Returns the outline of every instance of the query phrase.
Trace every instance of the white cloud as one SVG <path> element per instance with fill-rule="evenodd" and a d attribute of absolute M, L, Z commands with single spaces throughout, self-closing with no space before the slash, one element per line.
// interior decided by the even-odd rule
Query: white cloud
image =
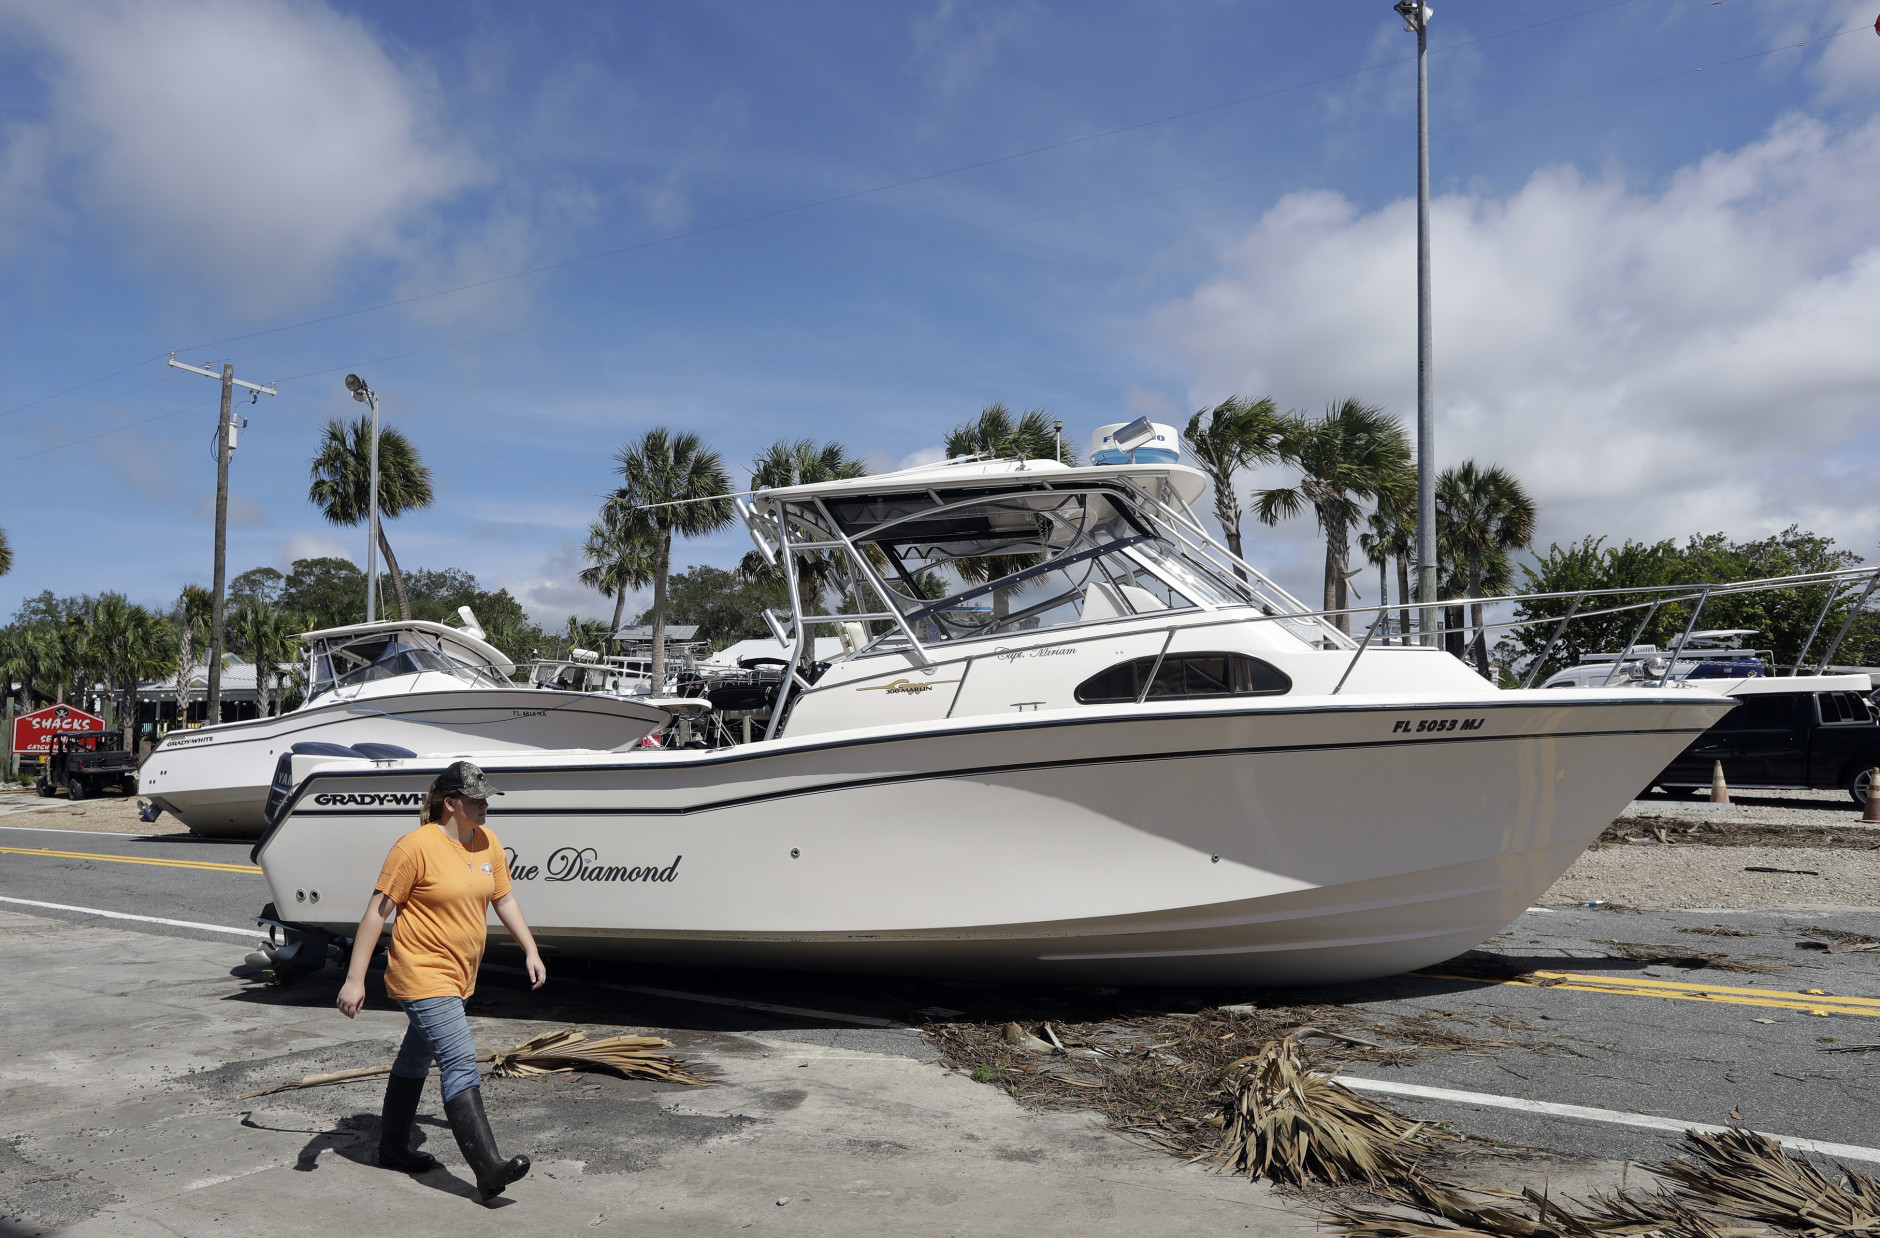
<path fill-rule="evenodd" d="M 1796 521 L 1864 551 L 1880 533 L 1880 516 L 1870 499 L 1880 393 L 1880 260 L 1880 120 L 1840 135 L 1809 119 L 1787 119 L 1758 141 L 1681 169 L 1660 191 L 1639 192 L 1616 180 L 1589 180 L 1571 168 L 1543 169 L 1507 199 L 1451 195 L 1433 203 L 1435 379 L 1439 460 L 1499 461 L 1524 477 L 1542 507 L 1541 543 L 1593 533 L 1653 538 L 1713 529 L 1751 537 Z M 1234 393 L 1261 394 L 1311 409 L 1352 393 L 1415 417 L 1414 205 L 1406 200 L 1365 215 L 1335 193 L 1309 191 L 1282 199 L 1223 257 L 1220 275 L 1156 317 L 1153 336 L 1192 375 L 1191 407 Z M 1307 520 L 1285 530 L 1290 543 L 1311 537 Z"/>
<path fill-rule="evenodd" d="M 492 587 L 509 589 L 536 623 L 550 630 L 560 629 L 570 612 L 585 618 L 611 619 L 614 600 L 580 583 L 577 577 L 583 566 L 580 542 L 564 538 L 551 551 L 534 576 L 496 575 Z M 640 602 L 638 593 L 629 593 L 625 613 L 630 617 L 650 602 Z"/>
<path fill-rule="evenodd" d="M 280 546 L 278 565 L 284 571 L 295 561 L 300 559 L 329 557 L 348 559 L 358 563 L 358 557 L 348 543 L 333 535 L 302 532 L 297 532 L 289 535 Z"/>
<path fill-rule="evenodd" d="M 321 287 L 340 261 L 361 254 L 395 252 L 400 226 L 468 181 L 473 161 L 431 130 L 424 89 L 388 57 L 363 23 L 318 4 L 271 0 L 100 0 L 52 5 L 0 0 L 0 15 L 43 50 L 49 94 L 45 121 L 12 129 L 1 164 L 15 196 L 36 184 L 39 146 L 50 134 L 79 203 L 124 229 L 141 258 L 154 266 L 191 273 L 250 307 L 277 304 Z"/>

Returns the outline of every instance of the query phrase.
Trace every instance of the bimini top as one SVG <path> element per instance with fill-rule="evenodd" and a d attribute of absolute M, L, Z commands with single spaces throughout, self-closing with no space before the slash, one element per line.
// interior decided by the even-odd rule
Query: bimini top
<path fill-rule="evenodd" d="M 894 472 L 826 482 L 758 490 L 751 498 L 752 505 L 770 515 L 773 502 L 818 497 L 838 497 L 860 493 L 879 494 L 925 491 L 933 487 L 982 489 L 1047 488 L 1060 484 L 1085 485 L 1107 481 L 1125 482 L 1154 491 L 1159 483 L 1166 483 L 1183 505 L 1192 505 L 1208 490 L 1206 475 L 1188 466 L 1166 463 L 1072 467 L 1053 460 L 950 460 Z"/>
<path fill-rule="evenodd" d="M 348 625 L 302 633 L 298 639 L 308 647 L 343 645 L 375 637 L 392 637 L 402 633 L 420 636 L 441 647 L 443 651 L 476 667 L 488 666 L 506 677 L 514 673 L 515 665 L 506 655 L 489 643 L 463 630 L 432 621 L 416 620 L 390 620 L 371 623 Z"/>

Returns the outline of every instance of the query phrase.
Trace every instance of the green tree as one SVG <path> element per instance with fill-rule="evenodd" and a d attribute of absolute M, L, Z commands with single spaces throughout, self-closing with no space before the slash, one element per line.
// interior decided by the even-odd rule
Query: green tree
<path fill-rule="evenodd" d="M 614 453 L 623 485 L 616 495 L 618 503 L 647 509 L 656 526 L 657 543 L 653 577 L 652 635 L 653 645 L 651 673 L 655 691 L 663 690 L 665 666 L 665 634 L 673 534 L 695 538 L 724 527 L 734 519 L 729 498 L 729 481 L 718 453 L 705 447 L 697 435 L 656 427 Z"/>
<path fill-rule="evenodd" d="M 1481 598 L 1499 590 L 1490 589 L 1484 573 L 1495 558 L 1531 546 L 1537 514 L 1536 506 L 1520 481 L 1499 465 L 1480 466 L 1472 459 L 1442 471 L 1436 487 L 1439 549 L 1462 570 L 1464 597 Z M 1476 630 L 1470 648 L 1480 674 L 1489 675 L 1489 662 L 1482 604 L 1471 605 L 1471 623 Z"/>
<path fill-rule="evenodd" d="M 340 557 L 318 557 L 295 560 L 291 565 L 279 598 L 279 604 L 288 610 L 306 616 L 311 629 L 352 624 L 363 621 L 364 573 L 348 559 Z"/>
<path fill-rule="evenodd" d="M 331 419 L 312 463 L 309 497 L 331 524 L 350 527 L 368 522 L 371 496 L 370 461 L 372 434 L 371 418 L 363 415 L 355 424 Z M 379 474 L 378 483 L 379 529 L 378 544 L 391 579 L 402 619 L 412 618 L 405 580 L 385 532 L 385 523 L 411 511 L 429 507 L 434 500 L 430 471 L 409 439 L 394 427 L 381 423 L 378 438 Z"/>
<path fill-rule="evenodd" d="M 1285 426 L 1270 396 L 1253 401 L 1234 396 L 1211 408 L 1195 411 L 1182 435 L 1192 460 L 1207 474 L 1212 485 L 1215 512 L 1231 554 L 1242 558 L 1241 507 L 1234 480 L 1243 469 L 1278 459 Z M 1245 571 L 1236 565 L 1235 572 L 1244 579 Z"/>
<path fill-rule="evenodd" d="M 1280 458 L 1302 471 L 1300 484 L 1255 492 L 1255 514 L 1266 525 L 1297 515 L 1310 505 L 1326 541 L 1323 609 L 1340 611 L 1347 606 L 1350 529 L 1365 515 L 1361 503 L 1401 488 L 1412 467 L 1409 443 L 1400 423 L 1380 407 L 1352 397 L 1328 407 L 1324 416 L 1316 421 L 1288 415 L 1280 445 Z M 1348 616 L 1339 615 L 1334 620 L 1340 630 L 1349 633 Z"/>
<path fill-rule="evenodd" d="M 609 500 L 602 508 L 599 519 L 591 523 L 582 553 L 587 566 L 577 575 L 581 583 L 613 597 L 614 607 L 610 629 L 610 651 L 618 651 L 617 637 L 628 590 L 643 588 L 653 580 L 658 544 L 657 528 L 648 513 Z"/>
<path fill-rule="evenodd" d="M 210 643 L 210 632 L 213 597 L 209 590 L 199 585 L 186 583 L 173 607 L 170 621 L 175 629 L 177 655 L 175 664 L 176 684 L 175 700 L 178 725 L 187 723 L 191 684 L 197 671 L 205 666 Z"/>
<path fill-rule="evenodd" d="M 136 693 L 140 681 L 161 675 L 175 663 L 174 631 L 164 619 L 147 608 L 129 603 L 121 594 L 107 593 L 96 599 L 90 610 L 84 636 L 88 665 L 96 668 L 112 701 L 117 705 L 124 746 L 128 750 L 134 747 L 137 715 Z"/>
<path fill-rule="evenodd" d="M 279 570 L 267 566 L 262 566 L 243 572 L 230 581 L 227 588 L 228 600 L 232 607 L 250 599 L 264 602 L 270 605 L 279 605 L 286 578 Z"/>
<path fill-rule="evenodd" d="M 1359 544 L 1368 561 L 1379 568 L 1379 605 L 1383 606 L 1389 603 L 1389 568 L 1394 560 L 1399 600 L 1399 633 L 1404 644 L 1412 643 L 1410 600 L 1409 569 L 1415 548 L 1415 489 L 1411 486 L 1382 493 L 1367 520 L 1368 531 L 1359 535 Z"/>
<path fill-rule="evenodd" d="M 1052 415 L 1044 409 L 1030 410 L 1015 420 L 1004 403 L 996 402 L 985 407 L 977 418 L 955 427 L 943 440 L 948 459 L 984 453 L 994 458 L 1021 456 L 1029 459 L 1056 458 L 1067 464 L 1076 464 L 1076 453 L 1069 444 L 1061 442 L 1053 427 Z"/>
<path fill-rule="evenodd" d="M 244 601 L 233 617 L 231 628 L 231 645 L 255 667 L 258 709 L 262 716 L 273 716 L 275 700 L 274 689 L 283 662 L 291 666 L 296 660 L 296 636 L 301 629 L 296 616 L 266 602 L 251 598 Z"/>
<path fill-rule="evenodd" d="M 674 575 L 670 582 L 668 621 L 698 626 L 698 640 L 708 642 L 714 652 L 740 640 L 764 638 L 772 634 L 760 616 L 765 609 L 789 607 L 789 598 L 780 574 L 774 570 L 760 577 L 706 565 L 692 565 L 686 572 Z M 644 625 L 650 622 L 650 611 L 640 615 L 634 622 Z"/>
<path fill-rule="evenodd" d="M 752 490 L 824 483 L 867 475 L 866 463 L 851 456 L 845 446 L 833 440 L 818 448 L 810 438 L 776 441 L 755 458 L 751 467 Z M 840 578 L 846 578 L 849 567 L 846 555 L 840 552 L 814 551 L 797 553 L 795 564 L 802 613 L 816 613 L 824 590 Z M 783 571 L 754 550 L 745 554 L 738 569 L 751 582 L 783 584 Z"/>
<path fill-rule="evenodd" d="M 13 562 L 13 554 L 4 529 L 0 529 L 0 575 L 4 575 L 10 572 Z"/>

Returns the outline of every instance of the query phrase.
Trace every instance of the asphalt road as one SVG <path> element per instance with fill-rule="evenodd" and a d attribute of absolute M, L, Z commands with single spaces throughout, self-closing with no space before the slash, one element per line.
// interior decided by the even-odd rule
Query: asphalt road
<path fill-rule="evenodd" d="M 1880 911 L 1839 909 L 1742 912 L 1630 912 L 1536 909 L 1473 958 L 1420 974 L 1316 994 L 1382 1011 L 1438 1010 L 1476 1019 L 1470 1034 L 1497 1034 L 1484 1018 L 1499 1015 L 1544 1050 L 1508 1048 L 1492 1055 L 1434 1054 L 1400 1070 L 1366 1066 L 1351 1075 L 1466 1090 L 1510 1099 L 1578 1105 L 1720 1125 L 1737 1119 L 1763 1131 L 1868 1147 L 1880 1145 L 1880 1053 L 1830 1053 L 1828 1048 L 1880 1043 L 1880 1018 L 1839 1008 L 1823 1016 L 1792 1007 L 1814 996 L 1880 998 L 1880 953 L 1830 953 L 1796 947 L 1815 926 L 1880 937 Z M 910 1026 L 920 1008 L 965 1005 L 960 985 L 878 979 L 551 964 L 551 984 L 541 994 L 527 994 L 499 949 L 479 989 L 478 1002 L 491 1013 L 526 1010 L 529 1018 L 628 1023 L 686 1034 L 747 1031 L 847 1049 L 932 1060 L 934 1055 Z M 258 874 L 247 870 L 249 844 L 202 841 L 184 833 L 131 836 L 39 829 L 0 820 L 0 900 L 27 900 L 246 930 L 267 897 Z M 1675 1134 L 1486 1105 L 1391 1098 L 1394 1105 L 1483 1137 L 1560 1153 L 1618 1160 L 1657 1160 L 1677 1150 Z M 1748 990 L 1723 1000 L 1680 1000 L 1666 996 L 1448 979 L 1496 957 L 1520 969 Z M 0 909 L 225 944 L 230 967 L 253 945 L 241 935 L 0 902 Z M 1678 955 L 1702 950 L 1773 969 L 1744 973 L 1636 962 L 1614 940 Z M 332 969 L 296 985 L 294 1004 L 328 1004 L 340 978 Z M 1143 993 L 1176 1009 L 1253 998 L 1254 993 Z M 1718 927 L 1747 935 L 1713 936 L 1696 931 Z"/>

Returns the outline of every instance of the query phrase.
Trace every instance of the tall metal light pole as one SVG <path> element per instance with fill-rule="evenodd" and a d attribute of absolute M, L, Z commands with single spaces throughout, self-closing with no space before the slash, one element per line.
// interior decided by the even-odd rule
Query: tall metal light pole
<path fill-rule="evenodd" d="M 366 608 L 366 623 L 376 622 L 377 574 L 377 558 L 379 534 L 379 400 L 376 392 L 370 388 L 355 374 L 347 374 L 345 384 L 355 400 L 369 404 L 372 419 L 369 476 L 369 531 Z"/>
<path fill-rule="evenodd" d="M 232 401 L 233 387 L 240 386 L 254 393 L 250 400 L 258 401 L 258 394 L 278 395 L 274 384 L 263 386 L 235 379 L 233 365 L 226 362 L 220 371 L 178 363 L 173 352 L 168 361 L 169 366 L 220 380 L 222 384 L 217 439 L 217 483 L 213 559 L 213 594 L 205 708 L 205 726 L 220 723 L 220 693 L 222 662 L 225 645 L 226 604 L 226 536 L 230 456 L 237 447 L 239 426 L 235 419 Z M 187 695 L 187 685 L 179 683 L 179 694 Z M 178 726 L 186 724 L 187 718 L 178 718 Z"/>
<path fill-rule="evenodd" d="M 1404 19 L 1405 30 L 1417 35 L 1418 224 L 1417 257 L 1418 295 L 1417 521 L 1416 528 L 1417 599 L 1420 603 L 1419 628 L 1425 645 L 1437 644 L 1440 610 L 1433 605 L 1438 599 L 1435 490 L 1436 474 L 1432 392 L 1432 323 L 1431 318 L 1427 47 L 1427 27 L 1434 10 L 1416 0 L 1398 0 L 1393 9 Z"/>

